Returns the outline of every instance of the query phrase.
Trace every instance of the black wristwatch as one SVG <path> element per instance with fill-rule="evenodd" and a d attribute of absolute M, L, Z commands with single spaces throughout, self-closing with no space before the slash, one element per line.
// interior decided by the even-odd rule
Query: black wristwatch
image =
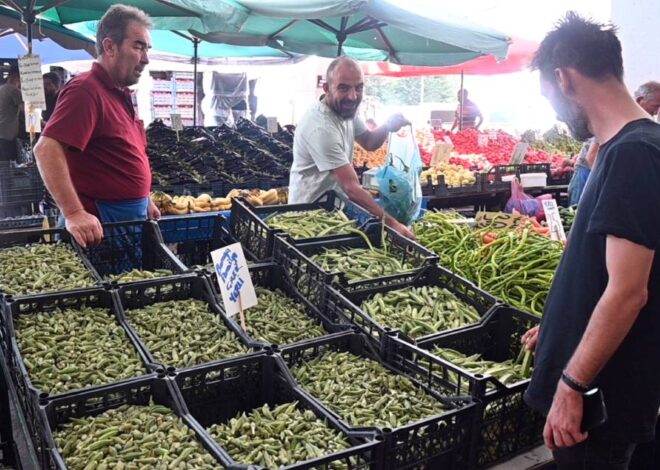
<path fill-rule="evenodd" d="M 591 388 L 579 382 L 572 377 L 564 370 L 561 376 L 562 381 L 572 389 L 578 392 L 583 394 L 589 391 Z"/>

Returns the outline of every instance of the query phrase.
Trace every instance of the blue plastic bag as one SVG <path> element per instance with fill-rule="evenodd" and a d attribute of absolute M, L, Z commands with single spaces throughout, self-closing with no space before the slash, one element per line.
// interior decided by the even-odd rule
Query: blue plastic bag
<path fill-rule="evenodd" d="M 378 180 L 381 203 L 385 211 L 405 225 L 410 225 L 417 217 L 420 211 L 422 200 L 420 177 L 422 170 L 422 163 L 417 143 L 410 127 L 404 127 L 397 133 L 390 134 L 388 145 L 387 163 L 377 171 L 375 176 Z"/>

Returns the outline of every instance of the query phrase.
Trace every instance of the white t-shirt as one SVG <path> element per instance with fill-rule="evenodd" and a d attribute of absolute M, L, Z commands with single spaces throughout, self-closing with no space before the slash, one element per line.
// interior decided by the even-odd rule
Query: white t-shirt
<path fill-rule="evenodd" d="M 331 171 L 352 162 L 355 136 L 359 136 L 368 129 L 358 117 L 345 121 L 324 103 L 319 101 L 312 106 L 305 114 L 295 131 L 293 147 L 293 161 L 290 173 L 289 192 L 289 203 L 305 203 L 312 202 L 330 189 L 342 193 Z"/>

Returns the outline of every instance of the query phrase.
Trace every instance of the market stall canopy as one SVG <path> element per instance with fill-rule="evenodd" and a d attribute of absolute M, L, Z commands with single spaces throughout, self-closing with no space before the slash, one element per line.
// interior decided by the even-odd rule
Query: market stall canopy
<path fill-rule="evenodd" d="M 440 75 L 457 75 L 462 73 L 470 75 L 492 75 L 518 72 L 528 68 L 535 53 L 538 48 L 538 42 L 514 37 L 506 59 L 499 61 L 494 56 L 483 56 L 458 65 L 441 67 L 428 67 L 401 65 L 384 62 L 363 62 L 362 67 L 365 75 L 373 75 L 397 77 L 427 76 Z"/>
<path fill-rule="evenodd" d="M 33 31 L 33 53 L 40 55 L 42 63 L 50 63 L 67 60 L 83 60 L 96 57 L 94 41 L 77 32 L 49 21 L 39 19 L 36 24 Z M 25 27 L 20 14 L 8 8 L 0 7 L 0 55 L 4 58 L 15 58 L 25 55 L 28 51 L 28 40 L 24 35 Z"/>
<path fill-rule="evenodd" d="M 244 7 L 247 17 L 237 32 L 234 24 L 226 25 L 219 23 L 213 32 L 194 30 L 196 36 L 210 42 L 249 46 L 268 46 L 285 51 L 329 57 L 345 54 L 360 60 L 387 60 L 395 63 L 425 66 L 441 66 L 458 64 L 483 55 L 493 55 L 500 59 L 505 59 L 508 47 L 508 38 L 502 33 L 449 16 L 438 7 L 423 14 L 410 11 L 384 0 L 241 0 L 232 3 L 238 7 Z M 230 2 L 225 0 L 218 3 Z"/>
<path fill-rule="evenodd" d="M 208 31 L 211 25 L 222 24 L 226 30 L 237 30 L 247 17 L 246 11 L 229 0 L 123 0 L 119 3 L 137 7 L 149 14 L 155 27 L 160 29 L 183 30 L 193 29 L 203 31 Z M 0 2 L 21 13 L 25 20 L 33 20 L 38 15 L 59 24 L 70 24 L 100 19 L 110 6 L 119 2 L 112 0 L 0 0 Z"/>

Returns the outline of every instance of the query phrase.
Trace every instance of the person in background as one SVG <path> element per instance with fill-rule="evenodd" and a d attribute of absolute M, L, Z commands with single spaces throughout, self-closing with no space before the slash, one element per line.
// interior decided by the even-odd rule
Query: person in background
<path fill-rule="evenodd" d="M 354 140 L 368 151 L 376 150 L 382 145 L 390 132 L 396 132 L 404 126 L 411 124 L 401 114 L 394 114 L 381 126 L 373 130 L 368 130 L 363 122 L 355 115 L 362 100 L 364 84 L 362 69 L 356 61 L 347 57 L 339 57 L 331 62 L 327 70 L 326 82 L 323 86 L 325 95 L 322 101 L 318 101 L 305 113 L 298 126 L 294 135 L 293 152 L 293 162 L 290 172 L 289 203 L 311 203 L 328 190 L 335 190 L 346 195 L 349 199 L 364 208 L 377 218 L 384 219 L 386 224 L 404 236 L 415 238 L 409 229 L 383 210 L 360 184 L 352 163 Z"/>
<path fill-rule="evenodd" d="M 477 105 L 468 98 L 468 90 L 464 89 L 462 91 L 462 96 L 460 89 L 457 96 L 459 103 L 455 113 L 455 119 L 450 132 L 454 132 L 455 130 L 474 129 L 478 130 L 483 121 L 483 117 Z M 462 120 L 461 117 L 461 95 L 462 97 L 462 104 L 463 108 L 462 115 Z"/>
<path fill-rule="evenodd" d="M 577 205 L 583 192 L 596 159 L 599 148 L 599 145 L 595 138 L 591 138 L 584 143 L 574 165 L 574 172 L 569 183 L 568 188 L 569 206 Z"/>
<path fill-rule="evenodd" d="M 369 131 L 374 131 L 378 126 L 375 120 L 371 118 L 370 118 L 366 120 L 365 123 L 366 126 Z"/>
<path fill-rule="evenodd" d="M 14 161 L 17 157 L 17 145 L 16 140 L 19 130 L 19 113 L 21 108 L 22 100 L 20 88 L 20 79 L 18 67 L 14 65 L 10 69 L 5 83 L 0 86 L 0 161 Z"/>
<path fill-rule="evenodd" d="M 660 262 L 656 252 L 660 246 L 660 128 L 634 100 L 624 85 L 621 46 L 614 28 L 596 23 L 571 12 L 543 39 L 531 65 L 540 72 L 542 94 L 551 102 L 560 120 L 566 122 L 574 138 L 582 140 L 595 136 L 600 145 L 598 159 L 583 194 L 569 240 L 555 275 L 545 306 L 539 330 L 533 328 L 522 337 L 529 349 L 536 349 L 533 374 L 524 398 L 532 408 L 547 415 L 543 436 L 546 444 L 552 451 L 559 470 L 575 469 L 626 470 L 636 445 L 653 440 L 660 398 Z M 582 432 L 584 393 L 594 387 L 602 389 L 608 417 L 606 422 L 586 432 Z"/>
<path fill-rule="evenodd" d="M 49 72 L 43 75 L 44 89 L 46 108 L 42 113 L 42 118 L 44 122 L 47 122 L 55 108 L 61 85 L 61 80 L 59 75 L 54 72 Z"/>
<path fill-rule="evenodd" d="M 98 24 L 96 42 L 98 57 L 91 70 L 81 74 L 69 81 L 61 91 L 55 111 L 49 120 L 34 150 L 41 175 L 47 188 L 53 196 L 66 221 L 66 228 L 83 247 L 97 245 L 104 235 L 101 223 L 159 218 L 161 214 L 149 197 L 151 182 L 151 171 L 146 151 L 147 143 L 143 123 L 135 112 L 128 87 L 137 83 L 149 61 L 148 52 L 151 46 L 149 29 L 151 25 L 149 17 L 137 8 L 116 4 L 110 7 Z"/>
<path fill-rule="evenodd" d="M 660 107 L 660 82 L 654 81 L 650 81 L 643 84 L 636 90 L 634 94 L 636 102 L 649 114 L 652 116 L 656 116 Z"/>

